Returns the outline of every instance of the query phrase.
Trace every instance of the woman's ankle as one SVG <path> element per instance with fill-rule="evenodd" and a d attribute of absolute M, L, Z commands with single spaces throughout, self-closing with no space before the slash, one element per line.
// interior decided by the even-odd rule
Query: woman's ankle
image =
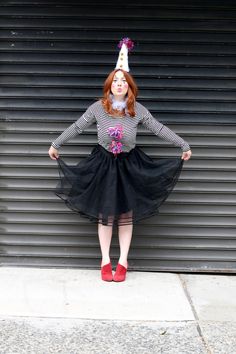
<path fill-rule="evenodd" d="M 120 258 L 118 262 L 120 264 L 126 268 L 128 268 L 128 263 L 127 259 L 124 259 Z"/>
<path fill-rule="evenodd" d="M 102 266 L 103 266 L 110 263 L 110 258 L 108 257 L 104 257 L 106 258 L 102 258 L 101 265 Z"/>

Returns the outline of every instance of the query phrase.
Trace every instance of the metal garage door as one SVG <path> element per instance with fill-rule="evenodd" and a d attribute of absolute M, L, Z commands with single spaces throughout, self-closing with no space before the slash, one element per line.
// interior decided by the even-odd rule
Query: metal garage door
<path fill-rule="evenodd" d="M 180 180 L 173 193 L 162 208 L 159 216 L 150 219 L 135 227 L 130 257 L 130 268 L 138 270 L 167 271 L 236 272 L 236 166 L 235 155 L 236 133 L 236 8 L 233 1 L 200 1 L 140 1 L 120 2 L 103 1 L 97 7 L 90 0 L 79 4 L 75 1 L 22 1 L 2 1 L 0 7 L 0 133 L 0 206 L 1 210 L 0 243 L 0 262 L 4 265 L 62 266 L 96 268 L 100 263 L 100 253 L 96 227 L 65 208 L 52 192 L 58 176 L 55 163 L 49 159 L 47 153 L 50 143 L 65 128 L 78 118 L 95 98 L 100 97 L 104 78 L 114 67 L 118 52 L 115 45 L 124 36 L 130 36 L 136 43 L 135 51 L 130 57 L 130 65 L 140 90 L 139 101 L 148 107 L 155 117 L 189 141 L 193 150 L 193 159 L 186 163 Z M 67 162 L 75 163 L 89 154 L 96 141 L 95 127 L 91 127 L 82 135 L 66 144 L 60 151 Z M 141 128 L 137 144 L 152 157 L 179 155 L 180 151 Z M 112 252 L 114 259 L 118 254 L 118 241 L 114 234 Z"/>

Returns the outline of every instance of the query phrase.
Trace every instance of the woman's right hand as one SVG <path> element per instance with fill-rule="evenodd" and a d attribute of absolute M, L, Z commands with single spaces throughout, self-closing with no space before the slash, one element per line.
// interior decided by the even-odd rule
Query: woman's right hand
<path fill-rule="evenodd" d="M 58 150 L 56 149 L 52 146 L 51 146 L 48 152 L 51 159 L 53 160 L 57 160 L 59 156 Z"/>

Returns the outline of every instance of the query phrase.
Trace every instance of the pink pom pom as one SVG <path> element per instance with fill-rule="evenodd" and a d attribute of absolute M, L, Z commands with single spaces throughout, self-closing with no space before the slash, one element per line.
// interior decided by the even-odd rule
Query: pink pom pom
<path fill-rule="evenodd" d="M 130 38 L 126 37 L 127 38 L 123 38 L 120 42 L 119 41 L 118 48 L 121 48 L 124 43 L 126 45 L 129 52 L 134 48 L 134 43 Z"/>

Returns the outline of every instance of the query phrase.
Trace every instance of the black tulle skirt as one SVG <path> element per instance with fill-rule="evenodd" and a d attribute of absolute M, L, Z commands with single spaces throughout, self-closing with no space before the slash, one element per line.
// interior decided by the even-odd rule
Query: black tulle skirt
<path fill-rule="evenodd" d="M 121 153 L 116 156 L 106 150 L 102 146 L 97 145 L 89 156 L 75 166 L 69 166 L 60 158 L 58 158 L 59 176 L 59 181 L 55 191 L 56 195 L 62 199 L 71 210 L 78 212 L 81 216 L 89 218 L 92 222 L 96 222 L 106 225 L 111 225 L 115 223 L 119 225 L 125 225 L 134 223 L 158 213 L 159 208 L 166 199 L 174 187 L 180 174 L 184 161 L 180 158 L 162 158 L 156 161 L 147 156 L 143 151 L 136 147 L 127 153 Z"/>

